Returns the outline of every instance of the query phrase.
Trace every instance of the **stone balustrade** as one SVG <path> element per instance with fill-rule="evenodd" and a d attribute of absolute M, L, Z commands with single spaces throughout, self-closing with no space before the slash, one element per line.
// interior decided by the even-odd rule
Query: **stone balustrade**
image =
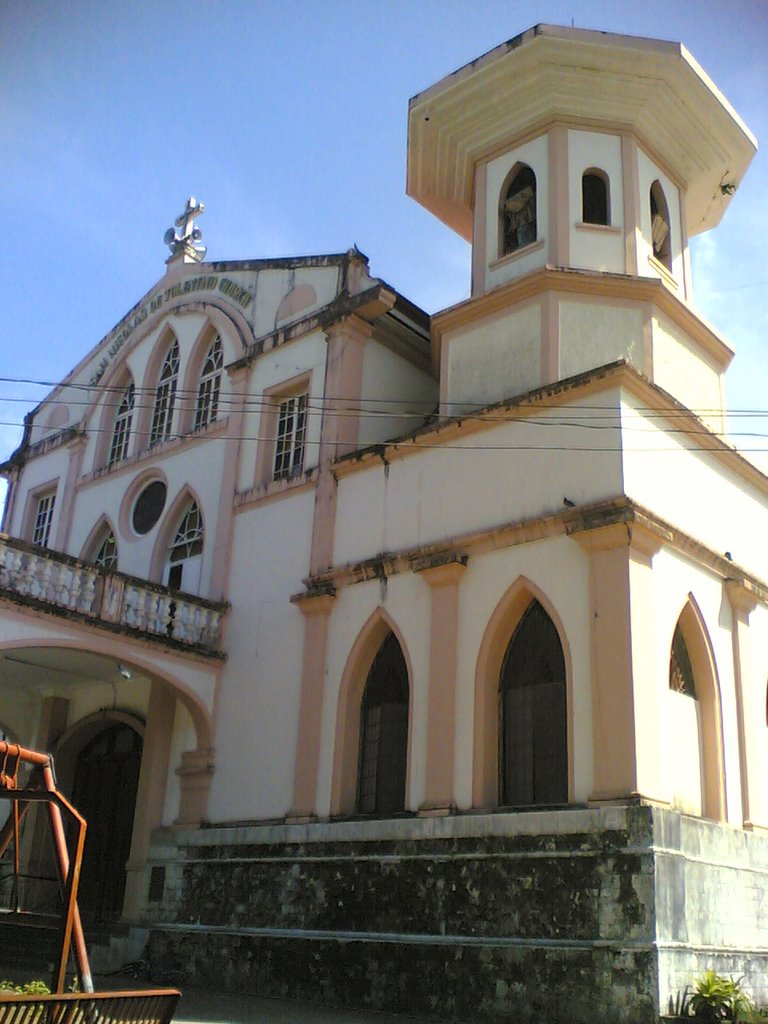
<path fill-rule="evenodd" d="M 48 606 L 50 610 L 124 627 L 127 632 L 169 639 L 191 648 L 218 651 L 222 621 L 227 605 L 172 591 L 166 587 L 117 572 L 106 571 L 86 562 L 0 534 L 0 593 L 38 602 Z"/>

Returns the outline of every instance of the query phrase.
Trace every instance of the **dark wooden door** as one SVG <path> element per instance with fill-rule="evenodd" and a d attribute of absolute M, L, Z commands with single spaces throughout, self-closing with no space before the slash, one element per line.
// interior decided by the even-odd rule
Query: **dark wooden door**
<path fill-rule="evenodd" d="M 121 914 L 126 878 L 126 863 L 129 855 L 143 742 L 141 736 L 127 724 L 115 724 L 102 731 L 83 748 L 77 760 L 72 798 L 74 805 L 88 822 L 80 885 L 79 905 L 83 916 L 92 921 L 112 921 Z"/>

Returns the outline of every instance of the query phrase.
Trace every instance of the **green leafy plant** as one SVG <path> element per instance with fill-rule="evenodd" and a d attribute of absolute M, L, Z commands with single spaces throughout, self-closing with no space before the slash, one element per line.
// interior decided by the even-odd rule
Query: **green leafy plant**
<path fill-rule="evenodd" d="M 11 993 L 21 995 L 29 994 L 36 995 L 50 994 L 50 989 L 48 985 L 41 980 L 33 980 L 20 985 L 7 979 L 4 979 L 0 981 L 0 993 Z"/>
<path fill-rule="evenodd" d="M 726 978 L 718 974 L 713 970 L 709 970 L 696 981 L 694 992 L 690 999 L 689 1005 L 692 1016 L 706 1024 L 715 1024 L 722 1021 L 747 1021 L 754 1011 L 754 1007 L 749 997 L 741 988 L 741 979 Z"/>

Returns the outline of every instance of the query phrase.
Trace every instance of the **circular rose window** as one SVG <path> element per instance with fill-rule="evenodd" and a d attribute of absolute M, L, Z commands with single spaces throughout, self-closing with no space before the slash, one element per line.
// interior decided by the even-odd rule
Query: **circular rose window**
<path fill-rule="evenodd" d="M 141 492 L 134 505 L 132 520 L 133 527 L 136 533 L 143 535 L 150 531 L 160 518 L 165 504 L 167 491 L 165 483 L 159 480 L 154 480 Z"/>

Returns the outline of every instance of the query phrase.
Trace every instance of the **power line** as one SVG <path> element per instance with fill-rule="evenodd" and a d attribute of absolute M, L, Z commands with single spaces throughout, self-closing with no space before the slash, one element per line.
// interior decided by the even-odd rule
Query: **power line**
<path fill-rule="evenodd" d="M 122 397 L 126 390 L 126 383 L 119 386 L 95 384 L 91 385 L 74 382 L 67 383 L 20 377 L 0 376 L 0 383 L 24 384 L 118 395 Z M 364 397 L 327 396 L 312 401 L 326 403 L 355 402 L 363 404 L 384 405 L 413 405 L 429 410 L 435 407 L 435 399 Z M 677 405 L 660 407 L 649 411 L 661 414 L 685 415 L 690 412 L 697 414 L 721 414 L 723 410 L 715 407 L 701 407 L 682 409 Z M 267 396 L 245 397 L 230 391 L 221 390 L 220 401 L 274 405 Z M 503 405 L 503 402 L 471 402 L 458 400 L 451 402 L 442 402 L 443 407 L 486 409 L 490 406 Z M 729 409 L 727 413 L 754 416 L 768 416 L 768 409 Z M 39 404 L 92 405 L 92 400 L 80 403 L 62 398 L 42 399 Z M 177 398 L 198 399 L 198 388 L 188 389 L 176 387 L 175 394 Z M 134 394 L 156 396 L 156 386 L 144 387 L 134 385 Z M 568 409 L 605 410 L 605 405 L 577 404 Z M 536 403 L 537 408 L 562 408 L 562 402 L 558 401 L 550 404 L 544 399 Z M 0 401 L 34 401 L 28 398 L 0 398 Z"/>
<path fill-rule="evenodd" d="M 412 419 L 418 416 L 426 418 L 437 414 L 437 406 L 434 399 L 394 398 L 356 396 L 352 398 L 324 396 L 318 396 L 308 401 L 307 412 L 337 416 L 363 416 Z M 768 409 L 659 406 L 643 409 L 642 415 L 651 419 L 689 418 L 691 414 L 699 418 L 726 415 L 731 418 L 757 418 L 768 417 Z M 481 422 L 499 422 L 504 420 L 503 412 L 509 410 L 511 420 L 522 421 L 517 412 L 522 407 L 511 400 L 507 403 L 471 402 L 465 401 L 441 402 L 441 406 L 459 410 L 449 414 L 451 419 L 474 420 Z M 236 411 L 275 410 L 279 401 L 264 395 L 244 396 L 220 391 L 218 404 Z M 587 414 L 591 417 L 614 418 L 622 414 L 619 410 L 608 408 L 604 405 L 566 404 L 568 416 Z M 193 410 L 199 393 L 188 389 L 177 389 L 174 400 L 187 411 Z M 46 401 L 46 405 L 89 408 L 94 402 L 59 398 Z M 552 410 L 563 409 L 563 403 L 540 400 L 530 407 L 539 410 Z M 33 400 L 23 396 L 0 396 L 0 403 L 26 404 Z M 153 403 L 134 403 L 133 410 L 154 409 L 155 388 L 143 390 L 152 396 Z M 122 404 L 101 402 L 100 409 L 117 409 Z M 0 382 L 31 383 L 20 378 L 0 378 Z M 395 408 L 373 408 L 376 406 L 394 406 Z M 118 393 L 122 398 L 124 388 Z"/>
<path fill-rule="evenodd" d="M 571 452 L 611 453 L 625 452 L 654 454 L 711 451 L 722 452 L 721 445 L 697 444 L 691 447 L 682 446 L 645 448 L 620 446 L 600 446 L 528 444 L 474 444 L 429 443 L 414 437 L 386 439 L 372 439 L 358 442 L 355 450 L 359 454 L 367 448 L 377 447 L 390 449 L 413 448 L 424 450 L 437 450 L 479 452 L 515 451 L 520 452 L 544 452 L 548 451 Z M 199 440 L 218 441 L 248 441 L 274 443 L 278 440 L 275 435 L 247 434 L 235 435 L 225 434 L 220 436 L 208 437 L 199 434 Z M 167 443 L 193 438 L 196 434 L 177 434 L 155 443 L 152 447 L 158 450 Z M 768 452 L 768 447 L 734 449 L 736 454 L 749 452 L 754 453 Z M 113 432 L 104 428 L 84 428 L 82 433 L 94 435 Z M 320 446 L 320 439 L 304 441 L 307 448 Z M 0 420 L 0 426 L 19 426 L 19 424 Z M 152 449 L 148 446 L 141 449 L 141 453 L 147 453 Z M 759 434 L 754 436 L 768 439 L 768 435 Z"/>

